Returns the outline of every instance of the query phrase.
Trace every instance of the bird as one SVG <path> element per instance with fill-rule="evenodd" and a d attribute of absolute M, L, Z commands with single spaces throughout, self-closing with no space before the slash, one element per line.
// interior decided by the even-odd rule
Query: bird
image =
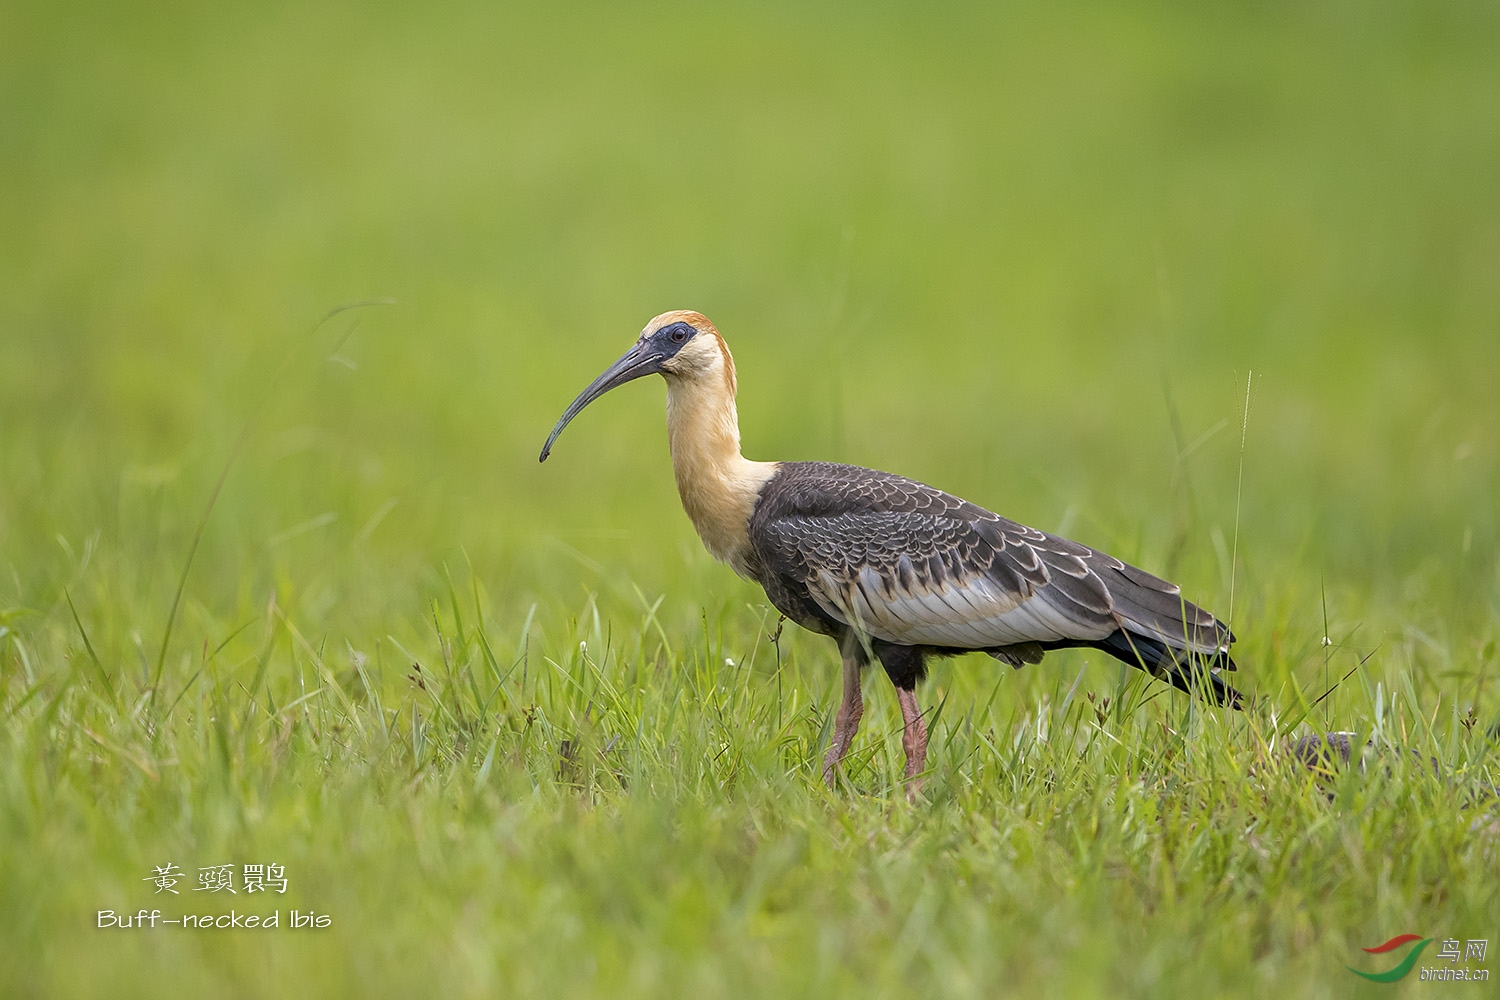
<path fill-rule="evenodd" d="M 1229 652 L 1235 637 L 1225 623 L 1183 597 L 1180 587 L 1081 543 L 1019 524 L 968 501 L 906 477 L 857 466 L 824 462 L 747 460 L 741 453 L 735 364 L 724 337 L 703 313 L 677 309 L 652 318 L 632 346 L 579 394 L 558 419 L 538 457 L 544 463 L 565 427 L 589 404 L 620 385 L 657 373 L 665 378 L 667 429 L 674 475 L 682 505 L 709 553 L 761 587 L 779 613 L 804 628 L 836 640 L 843 664 L 843 689 L 821 775 L 832 788 L 863 716 L 863 670 L 877 660 L 894 686 L 903 721 L 904 781 L 909 798 L 921 794 L 929 731 L 915 693 L 932 658 L 979 650 L 1015 668 L 1041 661 L 1047 651 L 1068 648 L 1097 649 L 1214 705 L 1243 709 L 1243 696 L 1220 676 L 1237 668 Z"/>

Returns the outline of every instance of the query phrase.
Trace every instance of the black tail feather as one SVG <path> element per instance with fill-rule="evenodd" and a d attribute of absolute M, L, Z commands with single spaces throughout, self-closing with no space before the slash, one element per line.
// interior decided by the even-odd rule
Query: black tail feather
<path fill-rule="evenodd" d="M 1243 707 L 1244 697 L 1219 676 L 1220 671 L 1237 669 L 1227 650 L 1219 650 L 1208 654 L 1172 648 L 1156 639 L 1119 629 L 1102 640 L 1096 641 L 1068 641 L 1040 644 L 1045 649 L 1086 647 L 1098 649 L 1126 663 L 1139 668 L 1187 693 L 1199 695 L 1214 704 L 1239 709 Z"/>

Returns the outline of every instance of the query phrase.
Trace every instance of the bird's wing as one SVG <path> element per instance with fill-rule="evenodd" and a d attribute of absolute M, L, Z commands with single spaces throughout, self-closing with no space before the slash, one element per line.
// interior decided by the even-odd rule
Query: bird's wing
<path fill-rule="evenodd" d="M 1227 647 L 1229 633 L 1210 614 L 1182 600 L 1178 588 L 1091 548 L 1020 525 L 931 487 L 887 473 L 820 463 L 786 463 L 768 485 L 750 523 L 751 543 L 767 569 L 801 585 L 825 613 L 876 638 L 899 644 L 983 649 L 1029 643 L 1096 642 L 1124 627 L 1175 647 L 1205 653 Z"/>

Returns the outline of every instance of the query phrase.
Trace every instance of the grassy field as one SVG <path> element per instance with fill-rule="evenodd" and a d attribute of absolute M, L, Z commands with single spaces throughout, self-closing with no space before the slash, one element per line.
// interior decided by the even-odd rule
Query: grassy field
<path fill-rule="evenodd" d="M 1483 733 L 1500 712 L 1500 14 L 1482 3 L 1007 5 L 546 6 L 73 4 L 0 7 L 0 996 L 1056 996 L 1482 994 L 1487 986 L 1369 984 L 1345 971 L 1389 966 L 1359 950 L 1398 934 L 1490 941 L 1489 969 L 1500 967 L 1500 817 L 1475 791 L 1500 781 L 1500 751 Z M 706 555 L 676 501 L 655 381 L 631 386 L 590 408 L 540 467 L 536 450 L 565 404 L 659 311 L 702 309 L 735 349 L 749 457 L 843 460 L 902 472 L 1168 575 L 1233 623 L 1251 712 L 1208 710 L 1100 656 L 1061 652 L 1017 673 L 979 655 L 941 663 L 919 694 L 936 711 L 926 803 L 901 796 L 899 713 L 877 674 L 845 788 L 829 794 L 817 778 L 840 676 L 832 643 L 777 624 L 761 593 Z M 1438 757 L 1448 780 L 1399 764 L 1320 785 L 1285 760 L 1291 740 L 1329 728 Z M 280 914 L 278 929 L 98 929 L 97 911 Z M 281 864 L 285 895 L 195 891 L 199 868 Z M 154 867 L 184 870 L 178 896 L 152 891 Z M 290 928 L 290 910 L 328 915 L 326 928 Z"/>

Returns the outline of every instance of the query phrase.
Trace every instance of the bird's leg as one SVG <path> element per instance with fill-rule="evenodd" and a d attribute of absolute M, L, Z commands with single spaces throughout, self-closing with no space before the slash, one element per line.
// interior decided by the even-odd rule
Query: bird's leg
<path fill-rule="evenodd" d="M 905 776 L 907 780 L 907 797 L 913 800 L 922 792 L 922 782 L 919 776 L 925 768 L 928 738 L 928 731 L 917 701 L 914 688 L 897 688 L 897 695 L 903 718 L 904 725 L 902 742 L 906 757 Z"/>
<path fill-rule="evenodd" d="M 857 731 L 863 712 L 861 689 L 861 675 L 865 660 L 855 651 L 845 649 L 843 657 L 843 699 L 836 715 L 834 734 L 825 758 L 823 773 L 824 779 L 831 789 L 835 783 L 835 774 Z"/>

